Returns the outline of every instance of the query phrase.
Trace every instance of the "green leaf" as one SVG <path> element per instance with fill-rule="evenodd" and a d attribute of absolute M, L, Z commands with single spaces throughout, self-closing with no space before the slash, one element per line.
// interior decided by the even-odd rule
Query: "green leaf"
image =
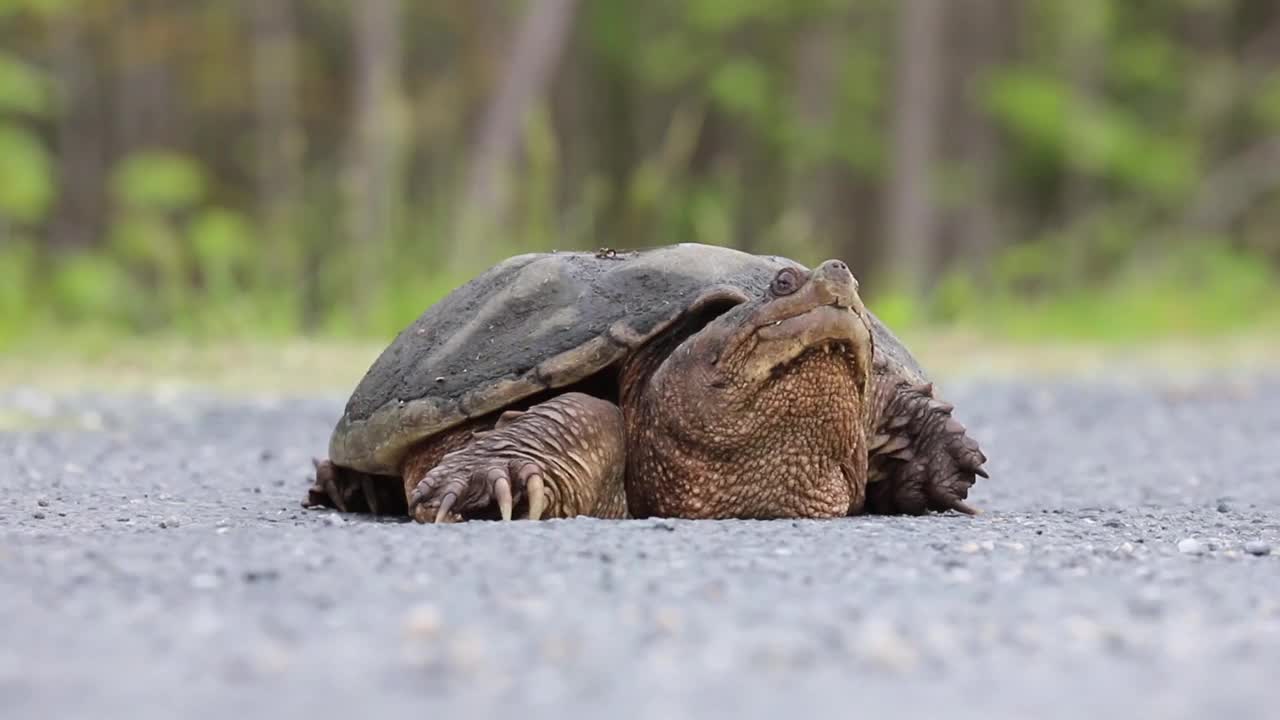
<path fill-rule="evenodd" d="M 40 15 L 49 16 L 71 9 L 77 0 L 0 0 L 0 18 L 21 12 L 32 12 Z"/>
<path fill-rule="evenodd" d="M 120 314 L 124 298 L 131 297 L 128 278 L 115 261 L 103 254 L 84 252 L 63 259 L 54 272 L 52 284 L 54 304 L 69 318 L 80 321 L 112 319 Z"/>
<path fill-rule="evenodd" d="M 749 23 L 768 23 L 781 21 L 804 12 L 813 3 L 794 0 L 687 0 L 685 7 L 689 24 L 696 29 L 708 32 L 721 33 L 732 31 Z"/>
<path fill-rule="evenodd" d="M 34 297 L 33 286 L 37 281 L 35 244 L 21 237 L 10 237 L 7 243 L 0 243 L 0 336 L 13 332 L 30 321 L 29 311 L 38 305 L 40 300 Z"/>
<path fill-rule="evenodd" d="M 42 115 L 48 112 L 50 105 L 50 95 L 47 80 L 38 69 L 10 55 L 0 53 L 0 111 L 36 115 Z"/>
<path fill-rule="evenodd" d="M 188 208 L 202 199 L 206 183 L 203 169 L 197 161 L 182 154 L 166 151 L 145 151 L 130 155 L 116 170 L 111 180 L 113 193 L 121 201 L 134 207 L 160 210 L 178 210 Z"/>
<path fill-rule="evenodd" d="M 1014 69 L 993 74 L 987 86 L 985 101 L 987 108 L 1013 132 L 1029 143 L 1042 149 L 1060 150 L 1065 137 L 1068 92 L 1060 79 L 1043 75 L 1029 70 Z"/>
<path fill-rule="evenodd" d="M 1167 89 L 1175 88 L 1182 82 L 1180 73 L 1183 69 L 1178 61 L 1177 50 L 1167 37 L 1151 32 L 1139 34 L 1118 45 L 1113 51 L 1114 55 L 1113 64 L 1120 79 L 1148 88 Z"/>
<path fill-rule="evenodd" d="M 225 209 L 218 208 L 203 212 L 192 222 L 189 232 L 195 255 L 201 267 L 222 266 L 231 266 L 247 262 L 252 254 L 253 246 L 250 240 L 252 232 L 249 222 L 239 213 Z"/>
<path fill-rule="evenodd" d="M 163 268 L 177 265 L 181 249 L 169 222 L 155 213 L 127 213 L 118 217 L 111 227 L 109 233 L 111 246 L 117 255 L 132 264 Z"/>
<path fill-rule="evenodd" d="M 710 90 L 716 101 L 727 110 L 755 117 L 761 116 L 767 108 L 769 100 L 769 79 L 761 64 L 749 58 L 735 58 L 727 61 L 716 70 L 710 79 Z"/>
<path fill-rule="evenodd" d="M 44 218 L 54 197 L 55 187 L 51 159 L 47 151 L 34 134 L 20 127 L 7 124 L 0 124 L 0 213 L 14 220 L 31 223 L 38 222 Z"/>
<path fill-rule="evenodd" d="M 680 33 L 664 33 L 642 47 L 635 61 L 637 72 L 652 86 L 659 89 L 676 88 L 705 70 L 705 63 L 708 59 L 705 49 L 699 49 L 692 39 Z"/>
<path fill-rule="evenodd" d="M 1269 128 L 1280 129 L 1280 73 L 1273 73 L 1262 85 L 1261 90 L 1253 97 L 1253 111 L 1257 118 Z"/>
<path fill-rule="evenodd" d="M 687 17 L 692 26 L 705 31 L 722 32 L 732 29 L 759 12 L 760 0 L 689 0 L 686 6 Z"/>
<path fill-rule="evenodd" d="M 200 274 L 211 302 L 224 305 L 232 302 L 236 286 L 236 277 L 252 262 L 253 248 L 250 223 L 241 215 L 233 211 L 219 208 L 205 211 L 192 221 L 188 233 Z"/>

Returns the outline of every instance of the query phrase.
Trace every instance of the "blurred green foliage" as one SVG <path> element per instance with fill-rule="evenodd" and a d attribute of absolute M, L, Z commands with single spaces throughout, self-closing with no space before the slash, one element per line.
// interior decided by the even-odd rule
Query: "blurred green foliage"
<path fill-rule="evenodd" d="M 928 293 L 915 296 L 879 279 L 886 248 L 879 210 L 894 160 L 889 154 L 898 2 L 819 0 L 603 0 L 582 4 L 555 88 L 524 121 L 507 231 L 468 257 L 465 271 L 451 265 L 453 216 L 468 165 L 471 130 L 498 82 L 502 55 L 477 18 L 447 2 L 402 5 L 405 50 L 393 115 L 410 126 L 393 164 L 386 237 L 354 237 L 347 161 L 354 65 L 350 8 L 340 3 L 296 3 L 291 52 L 296 59 L 296 116 L 282 119 L 300 152 L 296 176 L 275 206 L 264 200 L 262 157 L 282 158 L 243 79 L 253 73 L 257 38 L 238 5 L 195 0 L 144 7 L 119 0 L 0 0 L 0 254 L 0 343 L 73 328 L 102 333 L 174 332 L 190 336 L 325 334 L 388 337 L 480 266 L 512 252 L 699 241 L 790 254 L 809 263 L 840 254 L 870 278 L 871 306 L 894 325 L 952 324 L 1029 340 L 1047 337 L 1116 340 L 1280 327 L 1280 182 L 1246 189 L 1257 198 L 1212 227 L 1190 221 L 1210 178 L 1280 135 L 1280 56 L 1257 38 L 1280 30 L 1280 11 L 1243 0 L 1180 0 L 1164 3 L 981 0 L 1000 22 L 963 24 L 954 5 L 942 43 L 970 49 L 939 66 L 942 148 L 933 160 L 940 225 Z M 91 133 L 104 167 L 87 190 L 67 133 Z M 965 217 L 980 210 L 993 218 L 999 237 L 958 240 Z M 104 118 L 141 116 L 154 105 L 171 114 L 156 135 Z M 980 154 L 959 128 L 962 120 L 992 138 Z M 519 23 L 521 4 L 489 4 L 502 22 Z M 59 223 L 69 219 L 86 232 L 60 240 Z"/>

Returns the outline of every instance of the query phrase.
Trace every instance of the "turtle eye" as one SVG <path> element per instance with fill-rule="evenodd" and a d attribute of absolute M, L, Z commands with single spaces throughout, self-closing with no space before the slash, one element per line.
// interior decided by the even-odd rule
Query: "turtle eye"
<path fill-rule="evenodd" d="M 795 292 L 800 287 L 800 279 L 798 274 L 793 268 L 783 268 L 775 277 L 771 286 L 771 290 L 774 295 L 779 297 L 789 295 Z"/>

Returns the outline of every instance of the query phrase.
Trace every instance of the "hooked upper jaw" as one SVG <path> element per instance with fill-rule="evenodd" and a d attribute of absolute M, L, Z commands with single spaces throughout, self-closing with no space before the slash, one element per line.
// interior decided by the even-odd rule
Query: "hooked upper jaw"
<path fill-rule="evenodd" d="M 809 272 L 794 268 L 783 269 L 775 280 L 769 295 L 744 314 L 731 313 L 716 320 L 704 330 L 697 342 L 719 344 L 713 355 L 714 372 L 735 374 L 752 383 L 763 382 L 799 359 L 813 353 L 838 353 L 848 357 L 858 374 L 869 374 L 873 350 L 873 341 L 864 305 L 858 293 L 858 285 L 846 264 L 831 259 Z"/>
<path fill-rule="evenodd" d="M 754 333 L 755 343 L 749 352 L 747 363 L 750 375 L 758 377 L 773 373 L 813 353 L 840 353 L 851 359 L 857 372 L 869 372 L 873 349 L 871 333 L 862 316 L 851 308 L 822 305 L 759 328 Z"/>

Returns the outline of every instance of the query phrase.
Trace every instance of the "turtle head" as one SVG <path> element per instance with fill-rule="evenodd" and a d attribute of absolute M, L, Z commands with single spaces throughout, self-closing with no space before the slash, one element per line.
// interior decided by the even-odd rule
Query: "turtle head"
<path fill-rule="evenodd" d="M 637 511 L 706 517 L 841 516 L 861 506 L 866 472 L 866 424 L 873 343 L 869 321 L 853 275 L 845 264 L 832 259 L 811 270 L 792 264 L 781 267 L 755 296 L 722 311 L 688 336 L 661 361 L 644 386 L 632 422 L 634 462 L 643 478 L 628 488 L 628 501 Z"/>
<path fill-rule="evenodd" d="M 759 516 L 836 516 L 860 507 L 867 469 L 868 388 L 873 351 L 869 317 L 858 294 L 858 283 L 843 262 L 830 259 L 812 270 L 790 263 L 782 266 L 751 296 L 732 305 L 694 305 L 694 325 L 673 350 L 655 357 L 657 367 L 645 382 L 625 385 L 622 409 L 630 410 L 628 462 L 638 469 L 636 483 L 627 482 L 627 503 L 635 512 L 713 518 Z"/>
<path fill-rule="evenodd" d="M 684 342 L 671 358 L 689 377 L 697 377 L 710 388 L 751 397 L 767 386 L 786 383 L 794 373 L 803 369 L 811 375 L 821 367 L 826 372 L 851 373 L 860 392 L 865 391 L 874 346 L 865 307 L 858 293 L 858 283 L 845 263 L 830 259 L 810 271 L 798 265 L 782 267 L 759 296 L 722 314 Z"/>

